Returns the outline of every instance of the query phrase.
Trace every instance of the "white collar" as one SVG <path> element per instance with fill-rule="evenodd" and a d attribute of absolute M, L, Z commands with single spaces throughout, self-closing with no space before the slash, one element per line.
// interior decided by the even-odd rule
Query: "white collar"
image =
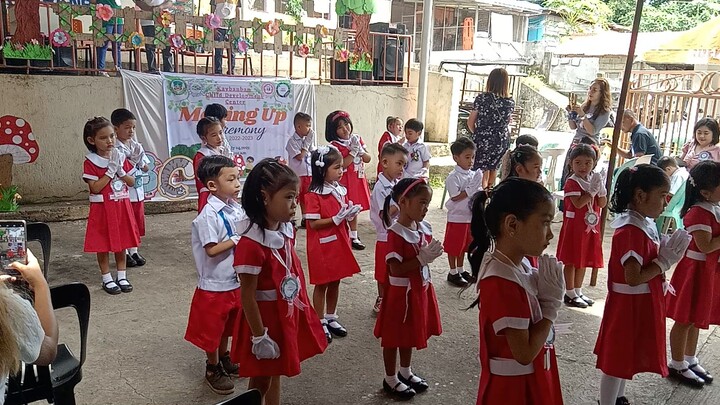
<path fill-rule="evenodd" d="M 482 259 L 477 279 L 481 280 L 493 276 L 499 277 L 515 283 L 519 285 L 529 293 L 536 296 L 538 292 L 537 285 L 537 271 L 532 268 L 528 260 L 523 258 L 519 267 L 506 263 L 498 258 L 496 255 L 490 252 L 486 252 Z M 490 266 L 492 261 L 496 265 Z"/>
<path fill-rule="evenodd" d="M 421 242 L 421 233 L 424 235 L 432 235 L 432 229 L 430 224 L 426 221 L 422 221 L 417 223 L 417 229 L 408 228 L 402 225 L 398 222 L 395 222 L 387 229 L 394 232 L 403 238 L 406 242 L 410 243 L 417 244 Z"/>
<path fill-rule="evenodd" d="M 332 142 L 337 142 L 346 148 L 349 147 L 351 138 L 352 138 L 352 134 L 347 140 L 339 138 Z"/>
<path fill-rule="evenodd" d="M 458 165 L 456 165 L 454 169 L 454 171 L 460 174 L 465 175 L 469 174 L 471 173 L 471 169 L 466 170 L 461 167 Z"/>
<path fill-rule="evenodd" d="M 617 229 L 627 225 L 631 225 L 636 227 L 643 231 L 648 237 L 656 243 L 659 243 L 660 239 L 655 223 L 648 218 L 633 210 L 627 210 L 629 211 L 619 214 L 611 223 L 611 228 Z"/>
<path fill-rule="evenodd" d="M 702 202 L 700 202 L 695 204 L 695 206 L 697 206 L 713 214 L 717 222 L 720 222 L 720 205 L 711 203 L 706 201 Z"/>
<path fill-rule="evenodd" d="M 118 148 L 124 149 L 131 150 L 132 146 L 133 146 L 133 142 L 132 138 L 128 140 L 128 144 L 126 144 L 122 141 L 118 139 L 116 141 L 115 146 Z"/>
<path fill-rule="evenodd" d="M 343 186 L 336 182 L 332 184 L 326 182 L 320 190 L 313 191 L 314 193 L 322 195 L 326 195 L 335 193 L 342 197 L 347 194 L 347 189 Z"/>
<path fill-rule="evenodd" d="M 109 163 L 109 159 L 102 157 L 96 153 L 95 152 L 91 152 L 86 155 L 86 159 L 90 160 L 93 164 L 101 168 L 107 168 Z"/>
<path fill-rule="evenodd" d="M 396 179 L 395 181 L 389 179 L 381 172 L 378 176 L 378 183 L 382 183 L 381 184 L 385 189 L 394 187 L 397 183 Z"/>
<path fill-rule="evenodd" d="M 235 200 L 231 199 L 227 203 L 223 201 L 213 194 L 212 193 L 208 199 L 207 204 L 211 206 L 217 213 L 223 210 L 229 211 L 233 213 L 240 213 L 244 218 L 244 211 L 240 205 Z"/>
<path fill-rule="evenodd" d="M 588 174 L 588 178 L 589 179 L 585 180 L 574 174 L 571 175 L 570 178 L 577 182 L 583 190 L 587 192 L 590 186 L 591 179 L 593 175 L 593 171 Z"/>
<path fill-rule="evenodd" d="M 203 145 L 198 151 L 204 155 L 205 156 L 221 155 L 220 151 L 214 149 L 206 145 Z"/>
<path fill-rule="evenodd" d="M 413 142 L 407 141 L 406 139 L 405 144 L 406 145 L 412 146 L 411 147 L 416 145 L 421 144 L 423 143 L 421 139 L 419 138 L 417 141 Z"/>
<path fill-rule="evenodd" d="M 274 249 L 280 249 L 284 247 L 286 239 L 292 239 L 294 235 L 293 227 L 289 222 L 285 223 L 281 223 L 277 231 L 266 229 L 262 229 L 256 224 L 252 224 L 249 230 L 250 223 L 250 219 L 244 219 L 238 224 L 238 229 L 247 230 L 241 237 L 246 237 L 266 247 Z"/>

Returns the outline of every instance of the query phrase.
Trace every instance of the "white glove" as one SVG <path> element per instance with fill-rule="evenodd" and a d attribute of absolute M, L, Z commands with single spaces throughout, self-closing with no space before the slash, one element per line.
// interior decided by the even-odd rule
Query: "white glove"
<path fill-rule="evenodd" d="M 280 351 L 277 343 L 268 336 L 268 328 L 265 326 L 263 335 L 258 337 L 252 337 L 252 352 L 258 360 L 267 359 L 277 359 L 280 355 Z"/>
<path fill-rule="evenodd" d="M 334 216 L 332 218 L 333 223 L 337 226 L 338 225 L 344 220 L 347 218 L 350 212 L 350 206 L 345 205 L 341 207 L 338 213 Z"/>
<path fill-rule="evenodd" d="M 422 178 L 429 179 L 429 168 L 427 167 L 423 167 L 420 172 L 419 176 L 418 177 Z"/>
<path fill-rule="evenodd" d="M 123 177 L 127 175 L 126 171 L 124 170 L 123 165 L 125 158 L 124 154 L 118 152 L 117 155 L 117 161 L 116 159 L 117 167 L 117 173 L 118 177 Z"/>
<path fill-rule="evenodd" d="M 353 221 L 361 210 L 363 208 L 359 205 L 353 205 L 352 201 L 350 201 L 348 205 L 348 213 L 346 217 L 347 221 Z"/>
<path fill-rule="evenodd" d="M 565 289 L 565 284 L 563 270 L 563 264 L 553 256 L 545 254 L 539 257 L 538 288 L 538 299 L 541 309 L 544 318 L 554 322 L 557 318 L 559 308 L 562 306 L 562 300 Z"/>
<path fill-rule="evenodd" d="M 353 134 L 350 138 L 349 149 L 350 147 L 351 152 L 353 155 L 357 155 L 361 153 L 362 147 L 361 145 L 359 136 L 357 134 Z"/>
<path fill-rule="evenodd" d="M 594 197 L 597 196 L 606 196 L 607 192 L 605 188 L 604 180 L 602 174 L 600 173 L 593 172 L 591 176 L 589 188 L 588 192 Z"/>
<path fill-rule="evenodd" d="M 114 179 L 117 173 L 120 166 L 118 163 L 118 156 L 119 154 L 116 148 L 111 149 L 111 155 L 108 160 L 108 164 L 107 169 L 105 175 L 113 179 Z"/>
<path fill-rule="evenodd" d="M 425 266 L 431 263 L 436 259 L 442 255 L 443 251 L 443 247 L 441 243 L 436 239 L 432 239 L 430 243 L 420 248 L 417 258 L 421 265 L 421 266 Z"/>
<path fill-rule="evenodd" d="M 477 170 L 467 186 L 466 185 L 465 192 L 469 198 L 482 189 L 482 185 L 483 175 L 481 170 Z"/>
<path fill-rule="evenodd" d="M 660 268 L 663 273 L 668 271 L 672 265 L 678 262 L 684 255 L 688 247 L 691 240 L 691 236 L 686 230 L 678 229 L 669 237 L 665 234 L 660 243 L 660 245 L 657 258 L 653 260 Z"/>
<path fill-rule="evenodd" d="M 142 162 L 144 151 L 140 143 L 138 142 L 133 142 L 132 144 L 130 156 L 129 158 L 131 163 L 135 166 L 136 166 Z"/>

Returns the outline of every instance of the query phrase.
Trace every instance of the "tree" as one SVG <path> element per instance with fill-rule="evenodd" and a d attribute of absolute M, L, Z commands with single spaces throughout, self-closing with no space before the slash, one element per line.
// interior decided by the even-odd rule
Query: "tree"
<path fill-rule="evenodd" d="M 543 6 L 556 12 L 561 15 L 570 28 L 570 31 L 577 32 L 582 30 L 581 26 L 583 23 L 602 27 L 606 26 L 612 13 L 607 4 L 600 0 L 544 0 Z"/>
<path fill-rule="evenodd" d="M 719 15 L 720 15 L 720 0 L 695 0 L 691 2 L 685 2 L 666 0 L 650 0 L 644 7 L 639 31 L 647 32 L 668 31 L 682 31 L 690 29 Z M 603 0 L 611 10 L 610 20 L 618 25 L 631 26 L 636 4 L 635 0 Z"/>
<path fill-rule="evenodd" d="M 374 0 L 337 0 L 336 5 L 336 12 L 338 16 L 350 15 L 352 18 L 352 29 L 356 30 L 355 48 L 355 52 L 359 54 L 371 51 L 372 47 L 369 40 L 369 28 L 371 16 L 375 10 Z"/>
<path fill-rule="evenodd" d="M 33 40 L 41 41 L 39 9 L 40 5 L 40 0 L 22 0 L 15 3 L 15 14 L 17 23 L 17 27 L 12 39 L 12 42 L 18 44 L 25 44 Z"/>

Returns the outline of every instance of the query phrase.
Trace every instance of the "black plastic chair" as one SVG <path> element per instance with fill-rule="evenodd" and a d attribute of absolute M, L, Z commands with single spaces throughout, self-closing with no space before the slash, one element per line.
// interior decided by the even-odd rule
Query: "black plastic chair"
<path fill-rule="evenodd" d="M 256 389 L 251 389 L 239 395 L 224 401 L 215 405 L 261 405 L 262 397 L 260 391 Z"/>
<path fill-rule="evenodd" d="M 41 245 L 43 256 L 43 273 L 45 278 L 47 279 L 49 270 L 51 247 L 51 232 L 49 226 L 45 223 L 39 222 L 27 223 L 27 241 L 38 241 Z"/>

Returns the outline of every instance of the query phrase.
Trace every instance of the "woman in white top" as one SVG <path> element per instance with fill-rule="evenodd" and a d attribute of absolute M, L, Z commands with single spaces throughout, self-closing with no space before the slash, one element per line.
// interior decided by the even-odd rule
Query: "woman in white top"
<path fill-rule="evenodd" d="M 28 250 L 28 264 L 24 265 L 16 262 L 11 264 L 10 268 L 18 271 L 23 279 L 27 281 L 34 294 L 35 306 L 7 287 L 6 282 L 14 281 L 13 277 L 6 275 L 0 275 L 0 405 L 4 404 L 7 377 L 12 373 L 17 372 L 21 362 L 32 363 L 39 365 L 48 365 L 55 359 L 59 332 L 52 305 L 49 288 L 35 256 Z"/>

